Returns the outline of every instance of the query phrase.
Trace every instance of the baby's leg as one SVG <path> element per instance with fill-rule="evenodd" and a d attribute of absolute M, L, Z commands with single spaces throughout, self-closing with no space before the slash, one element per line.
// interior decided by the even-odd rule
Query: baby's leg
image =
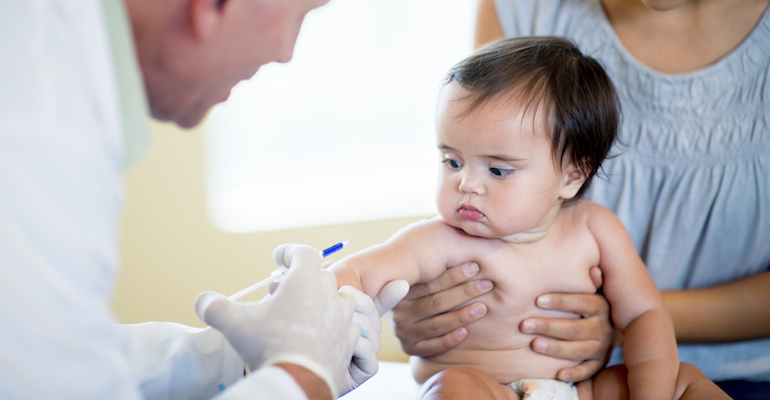
<path fill-rule="evenodd" d="M 475 400 L 520 400 L 519 396 L 510 388 L 499 383 L 489 375 L 480 371 L 469 368 L 454 368 L 445 370 L 431 377 L 423 384 L 419 398 L 423 400 L 439 400 L 453 399 L 466 400 L 470 399 Z"/>
<path fill-rule="evenodd" d="M 681 363 L 675 389 L 675 400 L 716 400 L 731 399 L 717 385 L 710 380 L 697 368 L 689 364 Z M 627 380 L 627 369 L 621 365 L 604 369 L 593 379 L 593 400 L 618 399 L 629 399 Z"/>

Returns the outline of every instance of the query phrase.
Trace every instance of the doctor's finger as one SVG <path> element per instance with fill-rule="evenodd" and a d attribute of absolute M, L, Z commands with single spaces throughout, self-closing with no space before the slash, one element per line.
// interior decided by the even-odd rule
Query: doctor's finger
<path fill-rule="evenodd" d="M 300 245 L 286 245 L 278 247 L 274 253 L 274 257 L 277 263 L 288 267 L 288 270 L 274 291 L 275 295 L 280 295 L 281 292 L 288 293 L 309 293 L 315 291 L 320 287 L 324 290 L 334 290 L 336 293 L 336 283 L 330 288 L 322 284 L 328 280 L 321 279 L 319 275 L 322 272 L 329 272 L 320 269 L 320 257 L 317 251 L 310 246 Z"/>
<path fill-rule="evenodd" d="M 376 329 L 371 320 L 367 317 L 359 313 L 355 313 L 353 317 L 353 323 L 357 325 L 360 331 L 360 336 L 361 338 L 369 341 L 374 349 L 375 353 L 379 352 L 381 348 L 381 340 L 379 334 Z"/>
<path fill-rule="evenodd" d="M 337 293 L 338 287 L 336 277 L 331 271 L 325 270 L 319 270 L 320 277 L 319 281 L 321 285 L 326 285 L 327 290 L 332 290 Z M 355 297 L 353 299 L 355 305 Z"/>
<path fill-rule="evenodd" d="M 223 327 L 230 322 L 231 309 L 233 304 L 222 295 L 218 293 L 208 291 L 198 295 L 195 302 L 195 312 L 202 321 L 216 329 L 221 331 Z"/>
<path fill-rule="evenodd" d="M 307 245 L 293 244 L 284 244 L 277 247 L 273 253 L 273 257 L 277 265 L 281 266 L 286 266 L 289 270 L 287 276 L 294 270 L 295 272 L 299 269 L 316 270 L 320 270 L 321 258 L 317 250 Z"/>
<path fill-rule="evenodd" d="M 334 295 L 338 297 L 338 303 L 342 308 L 344 315 L 350 315 L 350 319 L 346 320 L 352 323 L 353 319 L 353 315 L 355 314 L 355 309 L 356 303 L 355 299 L 351 294 L 343 292 L 337 292 L 335 287 Z"/>
<path fill-rule="evenodd" d="M 271 295 L 275 292 L 279 285 L 279 282 L 269 282 L 267 288 L 268 286 L 268 291 L 269 295 Z"/>
<path fill-rule="evenodd" d="M 378 295 L 373 300 L 375 306 L 379 317 L 381 317 L 395 306 L 408 294 L 410 287 L 407 281 L 403 280 L 396 280 L 390 282 L 383 286 Z"/>
<path fill-rule="evenodd" d="M 339 289 L 340 292 L 347 293 L 354 297 L 356 303 L 355 312 L 370 320 L 378 335 L 382 330 L 382 325 L 378 311 L 372 299 L 367 295 L 351 286 L 344 286 Z"/>
<path fill-rule="evenodd" d="M 353 354 L 351 369 L 356 369 L 369 376 L 374 375 L 378 370 L 379 365 L 376 355 L 377 351 L 374 347 L 371 342 L 361 337 L 356 345 Z"/>

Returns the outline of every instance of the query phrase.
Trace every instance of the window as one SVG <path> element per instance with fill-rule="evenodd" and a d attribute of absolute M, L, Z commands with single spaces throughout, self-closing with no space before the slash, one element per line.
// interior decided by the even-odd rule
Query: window
<path fill-rule="evenodd" d="M 251 232 L 435 214 L 434 192 L 438 163 L 433 130 L 434 110 L 440 83 L 447 70 L 471 52 L 475 0 L 332 0 L 329 4 L 308 14 L 297 42 L 291 63 L 265 65 L 255 77 L 236 86 L 227 102 L 215 107 L 208 119 L 206 136 L 207 184 L 210 216 L 217 226 L 230 232 Z"/>

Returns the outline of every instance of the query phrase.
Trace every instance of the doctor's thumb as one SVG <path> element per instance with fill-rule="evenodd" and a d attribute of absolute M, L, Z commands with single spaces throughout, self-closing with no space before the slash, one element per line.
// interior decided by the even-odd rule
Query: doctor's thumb
<path fill-rule="evenodd" d="M 199 294 L 195 301 L 195 312 L 202 321 L 216 329 L 221 331 L 224 324 L 230 319 L 226 316 L 232 303 L 221 294 L 215 292 L 207 291 Z"/>
<path fill-rule="evenodd" d="M 375 298 L 374 303 L 380 317 L 397 305 L 408 293 L 410 286 L 406 280 L 395 280 L 386 284 Z"/>

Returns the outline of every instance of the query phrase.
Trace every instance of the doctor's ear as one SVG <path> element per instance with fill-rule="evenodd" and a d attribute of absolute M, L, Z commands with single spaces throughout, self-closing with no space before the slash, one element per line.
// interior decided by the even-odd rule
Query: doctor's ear
<path fill-rule="evenodd" d="M 193 35 L 199 39 L 204 39 L 211 35 L 218 23 L 223 13 L 224 9 L 230 2 L 230 0 L 189 0 L 189 11 L 190 25 Z"/>
<path fill-rule="evenodd" d="M 586 175 L 578 168 L 573 163 L 565 170 L 562 180 L 563 186 L 559 196 L 564 200 L 568 200 L 574 197 L 583 185 L 586 180 Z"/>

